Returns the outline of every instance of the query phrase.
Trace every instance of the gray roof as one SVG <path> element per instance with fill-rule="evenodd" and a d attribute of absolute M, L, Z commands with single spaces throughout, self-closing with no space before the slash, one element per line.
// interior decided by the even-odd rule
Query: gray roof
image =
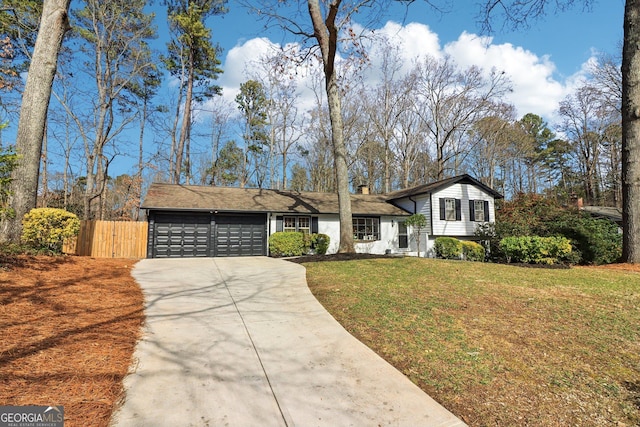
<path fill-rule="evenodd" d="M 584 206 L 583 210 L 588 213 L 595 217 L 605 218 L 615 222 L 622 225 L 622 211 L 620 208 L 599 206 Z"/>
<path fill-rule="evenodd" d="M 425 184 L 410 188 L 396 191 L 387 194 L 387 200 L 391 201 L 408 197 L 431 193 L 458 183 L 472 184 L 480 188 L 497 199 L 502 199 L 504 195 L 502 195 L 488 186 L 467 174 L 458 176 L 427 184 Z"/>
<path fill-rule="evenodd" d="M 311 214 L 329 213 L 334 214 L 339 213 L 337 193 L 302 192 L 248 188 L 180 185 L 172 184 L 154 183 L 150 187 L 141 208 L 151 210 L 175 210 L 235 212 L 265 212 Z M 410 215 L 407 211 L 388 203 L 386 195 L 369 195 L 353 194 L 351 198 L 352 214 L 357 215 Z"/>

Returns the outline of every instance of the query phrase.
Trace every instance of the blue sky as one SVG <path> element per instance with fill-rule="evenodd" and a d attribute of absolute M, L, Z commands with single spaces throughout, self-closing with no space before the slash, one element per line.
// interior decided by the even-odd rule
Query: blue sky
<path fill-rule="evenodd" d="M 578 5 L 567 11 L 548 15 L 532 23 L 530 28 L 516 31 L 501 28 L 497 21 L 492 36 L 495 44 L 510 43 L 528 50 L 540 56 L 548 55 L 557 68 L 559 76 L 569 76 L 579 71 L 582 64 L 589 59 L 594 50 L 614 53 L 622 39 L 624 0 L 597 0 L 591 10 L 583 11 L 582 6 Z M 437 14 L 427 6 L 423 0 L 418 0 L 409 7 L 407 14 L 404 6 L 391 7 L 387 16 L 379 23 L 381 27 L 387 19 L 404 24 L 415 22 L 425 24 L 438 35 L 443 44 L 457 39 L 463 31 L 476 34 L 481 31 L 476 19 L 478 7 L 476 0 L 456 0 L 450 12 L 445 14 Z M 231 1 L 229 7 L 229 11 L 225 16 L 212 18 L 210 22 L 214 38 L 225 50 L 225 55 L 235 46 L 243 43 L 250 39 L 264 36 L 264 22 L 256 21 L 256 17 Z M 272 30 L 266 35 L 274 42 L 281 42 L 283 38 L 282 31 Z"/>
<path fill-rule="evenodd" d="M 552 124 L 557 118 L 555 112 L 560 101 L 574 90 L 585 74 L 584 65 L 599 53 L 617 54 L 621 43 L 624 6 L 624 0 L 597 0 L 590 10 L 585 10 L 579 5 L 567 11 L 548 15 L 531 23 L 530 27 L 517 30 L 503 29 L 499 21 L 495 22 L 494 33 L 487 38 L 479 36 L 481 28 L 477 20 L 477 0 L 452 1 L 451 11 L 444 14 L 437 14 L 421 0 L 416 0 L 408 9 L 394 2 L 386 15 L 375 24 L 377 32 L 397 37 L 403 45 L 399 47 L 407 61 L 421 55 L 449 55 L 463 67 L 477 65 L 486 69 L 497 68 L 505 71 L 510 75 L 514 90 L 508 100 L 515 105 L 519 116 L 531 112 L 542 116 Z M 241 82 L 247 80 L 246 70 L 252 67 L 246 63 L 264 53 L 270 43 L 275 45 L 293 40 L 279 29 L 264 30 L 264 23 L 231 0 L 228 14 L 211 18 L 209 24 L 213 32 L 213 39 L 223 47 L 223 68 L 226 72 L 220 76 L 219 84 L 223 87 L 225 98 L 233 100 Z"/>

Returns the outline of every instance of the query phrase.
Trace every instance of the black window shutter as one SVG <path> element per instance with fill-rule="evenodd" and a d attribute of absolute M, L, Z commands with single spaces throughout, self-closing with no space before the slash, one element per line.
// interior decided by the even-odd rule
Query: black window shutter
<path fill-rule="evenodd" d="M 277 216 L 276 219 L 276 231 L 278 232 L 282 232 L 283 230 L 283 217 L 281 216 Z"/>
<path fill-rule="evenodd" d="M 445 200 L 444 198 L 440 198 L 439 201 L 440 219 L 440 220 L 444 220 L 446 219 L 445 214 Z"/>
<path fill-rule="evenodd" d="M 461 219 L 461 200 L 459 199 L 455 199 L 456 215 L 456 221 L 460 221 Z"/>
<path fill-rule="evenodd" d="M 490 221 L 489 212 L 489 203 L 488 201 L 484 201 L 484 221 L 488 222 Z"/>
<path fill-rule="evenodd" d="M 313 233 L 317 234 L 318 232 L 318 217 L 312 217 L 311 220 L 311 233 Z"/>
<path fill-rule="evenodd" d="M 469 209 L 470 221 L 472 221 L 472 222 L 476 220 L 475 217 L 475 207 L 474 200 L 469 200 Z"/>

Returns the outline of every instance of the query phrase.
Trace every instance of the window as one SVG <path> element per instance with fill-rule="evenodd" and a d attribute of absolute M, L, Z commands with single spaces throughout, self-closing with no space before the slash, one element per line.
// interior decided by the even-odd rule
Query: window
<path fill-rule="evenodd" d="M 310 234 L 310 217 L 298 217 L 298 231 L 302 232 L 306 234 Z"/>
<path fill-rule="evenodd" d="M 408 235 L 406 223 L 404 221 L 402 222 L 398 222 L 398 246 L 400 249 L 404 249 L 408 248 Z"/>
<path fill-rule="evenodd" d="M 355 240 L 360 240 L 371 241 L 380 239 L 379 230 L 379 218 L 357 217 L 353 217 L 353 232 Z"/>
<path fill-rule="evenodd" d="M 455 221 L 456 219 L 456 208 L 455 199 L 445 199 L 445 219 L 448 221 Z"/>
<path fill-rule="evenodd" d="M 474 200 L 474 208 L 475 216 L 474 220 L 477 221 L 483 221 L 485 217 L 484 208 L 484 201 L 480 200 Z"/>
<path fill-rule="evenodd" d="M 489 202 L 485 200 L 469 200 L 469 207 L 470 221 L 481 222 L 487 222 L 490 220 L 489 215 Z"/>
<path fill-rule="evenodd" d="M 302 216 L 298 217 L 294 216 L 283 216 L 283 226 L 282 231 L 297 231 L 302 232 L 308 234 L 311 232 L 311 218 L 306 216 Z"/>
<path fill-rule="evenodd" d="M 461 203 L 460 199 L 448 198 L 439 198 L 440 207 L 440 220 L 447 221 L 461 221 Z"/>
<path fill-rule="evenodd" d="M 296 223 L 297 217 L 284 217 L 283 230 L 283 231 L 288 232 L 293 231 L 297 231 Z"/>

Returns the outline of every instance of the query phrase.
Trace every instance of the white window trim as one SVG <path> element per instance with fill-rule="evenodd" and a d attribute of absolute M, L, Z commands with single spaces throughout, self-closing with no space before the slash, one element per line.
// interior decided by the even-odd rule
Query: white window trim
<path fill-rule="evenodd" d="M 359 242 L 368 241 L 379 241 L 381 237 L 380 230 L 380 218 L 378 217 L 352 216 L 352 227 L 356 226 L 356 221 L 364 220 L 365 233 L 354 230 L 354 240 Z M 371 221 L 371 229 L 369 233 L 366 232 L 367 225 L 368 227 L 367 221 Z M 358 238 L 360 234 L 363 238 Z M 362 225 L 357 224 L 359 228 Z"/>
<path fill-rule="evenodd" d="M 445 198 L 445 220 L 448 221 L 456 221 L 456 199 L 454 198 Z M 453 205 L 452 206 L 451 210 L 449 205 Z"/>
<path fill-rule="evenodd" d="M 474 200 L 474 218 L 475 222 L 485 222 L 485 201 L 483 200 Z M 477 214 L 481 211 L 481 215 Z M 478 209 L 478 206 L 480 206 L 480 209 Z"/>

